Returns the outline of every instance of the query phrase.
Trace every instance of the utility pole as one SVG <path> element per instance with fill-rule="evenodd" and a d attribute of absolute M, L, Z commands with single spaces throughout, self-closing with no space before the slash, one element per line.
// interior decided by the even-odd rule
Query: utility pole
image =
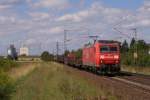
<path fill-rule="evenodd" d="M 88 37 L 94 40 L 94 44 L 96 42 L 99 36 L 90 36 Z"/>
<path fill-rule="evenodd" d="M 67 43 L 66 45 L 67 39 L 67 30 L 64 30 L 64 64 L 65 62 L 65 55 L 67 48 Z"/>
<path fill-rule="evenodd" d="M 58 60 L 59 52 L 59 42 L 57 42 L 56 45 L 56 53 L 57 51 L 56 56 L 57 61 Z"/>
<path fill-rule="evenodd" d="M 137 28 L 132 28 L 131 30 L 135 31 L 134 32 L 136 42 L 137 40 Z"/>
<path fill-rule="evenodd" d="M 132 28 L 134 29 L 130 29 L 134 31 L 135 43 L 135 44 L 134 51 L 135 49 L 134 53 L 135 65 L 137 63 L 138 53 L 138 43 L 137 32 L 137 28 Z"/>
<path fill-rule="evenodd" d="M 67 39 L 67 30 L 64 30 L 64 55 L 67 49 L 67 43 L 66 45 Z"/>
<path fill-rule="evenodd" d="M 42 54 L 42 43 L 40 41 L 38 46 L 40 55 Z"/>

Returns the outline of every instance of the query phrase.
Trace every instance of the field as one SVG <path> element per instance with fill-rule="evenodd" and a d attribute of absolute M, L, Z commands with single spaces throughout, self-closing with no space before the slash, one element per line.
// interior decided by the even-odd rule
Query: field
<path fill-rule="evenodd" d="M 17 88 L 16 93 L 13 94 L 12 100 L 116 100 L 116 98 L 110 94 L 108 96 L 102 91 L 98 89 L 93 85 L 88 82 L 88 80 L 86 80 L 73 74 L 73 73 L 64 69 L 64 66 L 56 63 L 41 63 L 40 65 L 36 65 L 38 66 L 33 68 L 31 72 L 25 75 L 27 76 L 20 77 L 17 81 Z"/>
<path fill-rule="evenodd" d="M 150 90 L 149 92 L 150 87 L 149 86 L 150 82 L 149 81 L 150 77 L 137 74 L 138 75 L 121 74 L 118 76 L 110 77 L 97 75 L 88 71 L 81 70 L 64 65 L 53 62 L 17 62 L 5 61 L 4 59 L 3 64 L 1 61 L 0 86 L 0 100 L 138 100 L 149 100 L 150 95 L 149 94 Z M 123 66 L 123 70 L 125 71 L 137 73 L 142 73 L 149 74 L 150 71 L 148 67 L 143 67 L 143 70 L 139 67 L 131 67 Z M 125 81 L 115 80 L 119 78 L 120 79 Z M 134 82 L 135 84 L 132 83 Z"/>
<path fill-rule="evenodd" d="M 18 61 L 36 61 L 34 62 L 38 61 L 37 62 L 41 61 L 41 58 L 37 56 L 19 56 L 18 59 Z"/>

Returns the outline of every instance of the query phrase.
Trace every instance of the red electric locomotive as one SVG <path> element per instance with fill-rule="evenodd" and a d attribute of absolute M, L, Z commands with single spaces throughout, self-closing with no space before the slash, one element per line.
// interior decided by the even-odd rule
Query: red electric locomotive
<path fill-rule="evenodd" d="M 102 40 L 98 40 L 100 41 L 96 41 L 94 44 L 88 45 L 87 45 L 83 48 L 82 55 L 82 63 L 84 68 L 92 69 L 96 71 L 104 72 L 108 73 L 106 72 L 119 72 L 120 70 L 120 43 L 116 41 Z"/>

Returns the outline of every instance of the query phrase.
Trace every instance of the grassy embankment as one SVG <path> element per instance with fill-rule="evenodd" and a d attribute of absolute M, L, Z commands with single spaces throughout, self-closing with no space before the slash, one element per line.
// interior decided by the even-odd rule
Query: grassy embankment
<path fill-rule="evenodd" d="M 0 58 L 0 100 L 9 100 L 10 99 L 12 94 L 15 90 L 15 84 L 13 83 L 15 83 L 13 79 L 10 77 L 8 73 L 11 69 L 19 67 L 19 65 L 15 62 L 11 60 Z"/>
<path fill-rule="evenodd" d="M 132 72 L 133 73 L 137 73 L 141 74 L 150 75 L 150 67 L 146 67 L 132 66 L 124 66 L 126 65 L 122 66 L 122 71 Z"/>
<path fill-rule="evenodd" d="M 39 67 L 40 63 L 18 63 L 18 67 L 15 67 L 10 70 L 7 72 L 12 79 L 17 82 L 18 80 L 22 79 L 22 78 L 27 76 L 29 74 L 37 67 Z"/>
<path fill-rule="evenodd" d="M 27 63 L 18 63 L 14 61 L 7 59 L 2 59 L 1 57 L 0 62 L 0 100 L 10 100 L 12 96 L 12 95 L 15 91 L 16 89 L 16 85 L 15 85 L 18 80 L 19 79 L 24 76 L 25 76 L 33 70 L 37 64 L 29 63 L 31 64 Z"/>
<path fill-rule="evenodd" d="M 80 77 L 78 77 L 70 72 L 66 71 L 63 67 L 64 66 L 56 63 L 43 63 L 38 67 L 37 67 L 29 74 L 17 83 L 17 90 L 12 99 L 13 100 L 115 100 L 116 98 L 110 95 L 111 94 L 107 95 L 103 92 L 98 89 L 94 86 L 90 84 L 87 80 L 85 80 Z"/>

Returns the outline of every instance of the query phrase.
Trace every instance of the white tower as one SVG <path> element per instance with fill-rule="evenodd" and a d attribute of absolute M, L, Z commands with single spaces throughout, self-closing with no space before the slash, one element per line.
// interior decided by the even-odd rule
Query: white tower
<path fill-rule="evenodd" d="M 25 46 L 24 46 L 20 48 L 20 55 L 30 56 L 29 55 L 29 49 Z"/>

